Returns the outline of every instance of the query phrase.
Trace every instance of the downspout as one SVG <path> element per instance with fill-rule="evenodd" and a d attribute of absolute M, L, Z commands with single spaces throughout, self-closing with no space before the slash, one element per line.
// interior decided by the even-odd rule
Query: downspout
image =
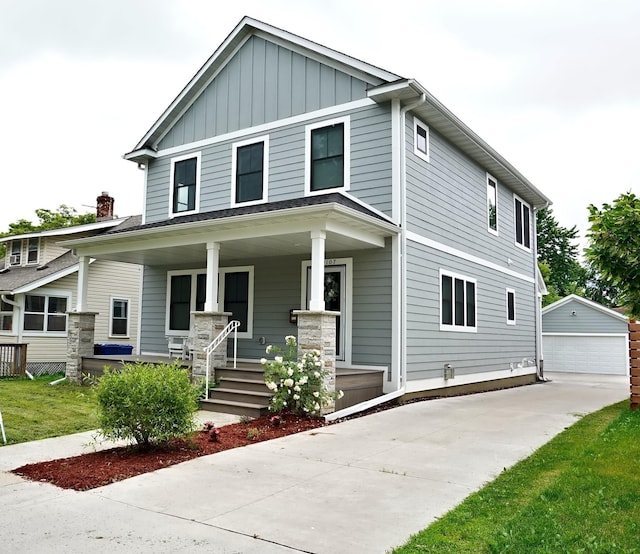
<path fill-rule="evenodd" d="M 425 93 L 422 93 L 419 99 L 401 108 L 399 120 L 400 130 L 400 209 L 401 235 L 400 254 L 401 260 L 400 301 L 401 335 L 400 362 L 400 390 L 404 391 L 406 384 L 406 364 L 407 332 L 406 299 L 407 301 L 406 284 L 407 280 L 406 271 L 407 267 L 406 254 L 407 211 L 406 206 L 407 197 L 406 192 L 406 151 L 407 147 L 406 134 L 406 123 L 405 118 L 407 112 L 425 103 L 426 99 Z"/>
<path fill-rule="evenodd" d="M 537 249 L 537 208 L 533 207 L 533 235 L 532 239 L 533 265 L 533 272 L 535 284 L 534 287 L 534 302 L 535 324 L 535 347 L 536 369 L 536 376 L 538 381 L 547 381 L 543 372 L 542 347 L 542 336 L 541 305 L 542 299 L 539 289 L 537 276 L 538 272 Z"/>

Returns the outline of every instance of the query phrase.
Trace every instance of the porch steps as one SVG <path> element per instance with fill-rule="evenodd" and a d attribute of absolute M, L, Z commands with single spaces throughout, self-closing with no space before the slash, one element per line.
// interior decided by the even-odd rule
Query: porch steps
<path fill-rule="evenodd" d="M 257 417 L 268 413 L 268 406 L 272 394 L 266 386 L 264 382 L 263 370 L 260 364 L 243 363 L 234 368 L 230 367 L 216 368 L 215 375 L 217 386 L 209 390 L 209 398 L 200 402 L 201 409 L 216 412 L 220 412 Z"/>

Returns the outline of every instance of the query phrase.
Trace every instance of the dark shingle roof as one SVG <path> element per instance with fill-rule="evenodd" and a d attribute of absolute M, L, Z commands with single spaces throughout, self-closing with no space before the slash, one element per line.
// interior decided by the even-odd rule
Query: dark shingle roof
<path fill-rule="evenodd" d="M 11 266 L 7 269 L 0 272 L 0 291 L 5 292 L 10 292 L 35 282 L 69 268 L 78 263 L 78 258 L 69 251 L 41 266 Z"/>
<path fill-rule="evenodd" d="M 201 221 L 216 220 L 251 214 L 266 213 L 282 210 L 318 205 L 336 203 L 383 221 L 388 222 L 389 220 L 349 198 L 339 193 L 329 193 L 329 194 L 306 197 L 255 205 L 238 207 L 186 215 L 140 225 L 135 225 L 134 218 L 130 218 L 132 225 L 127 222 L 106 232 L 105 235 L 110 235 L 128 231 L 149 229 L 174 226 L 182 224 Z"/>

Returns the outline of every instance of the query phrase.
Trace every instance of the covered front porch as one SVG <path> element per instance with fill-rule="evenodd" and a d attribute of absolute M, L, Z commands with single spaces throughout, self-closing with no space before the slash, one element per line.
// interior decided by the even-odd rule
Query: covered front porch
<path fill-rule="evenodd" d="M 301 206 L 283 206 L 278 210 L 247 211 L 227 210 L 146 225 L 92 239 L 73 241 L 83 267 L 92 257 L 144 264 L 140 333 L 136 354 L 138 358 L 168 356 L 168 337 L 189 338 L 193 358 L 189 361 L 195 378 L 208 378 L 214 383 L 218 382 L 230 347 L 223 343 L 218 351 L 217 360 L 208 367 L 204 350 L 215 338 L 229 320 L 239 320 L 238 357 L 242 363 L 260 360 L 267 344 L 283 344 L 285 335 L 297 335 L 300 350 L 319 350 L 326 368 L 332 370 L 331 386 L 345 391 L 341 404 L 357 403 L 362 394 L 339 386 L 338 380 L 356 375 L 370 376 L 374 373 L 383 384 L 353 388 L 375 388 L 379 395 L 392 376 L 392 252 L 397 229 L 388 221 L 341 197 Z M 76 314 L 84 313 L 81 269 Z M 81 357 L 83 369 L 95 357 L 88 352 Z"/>

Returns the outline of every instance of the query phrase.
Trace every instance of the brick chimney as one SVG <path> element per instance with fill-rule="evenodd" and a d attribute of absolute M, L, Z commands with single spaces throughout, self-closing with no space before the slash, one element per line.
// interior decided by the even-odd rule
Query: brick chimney
<path fill-rule="evenodd" d="M 96 220 L 99 221 L 103 221 L 107 220 L 114 219 L 114 198 L 109 195 L 107 191 L 103 191 L 101 196 L 97 197 Z"/>

